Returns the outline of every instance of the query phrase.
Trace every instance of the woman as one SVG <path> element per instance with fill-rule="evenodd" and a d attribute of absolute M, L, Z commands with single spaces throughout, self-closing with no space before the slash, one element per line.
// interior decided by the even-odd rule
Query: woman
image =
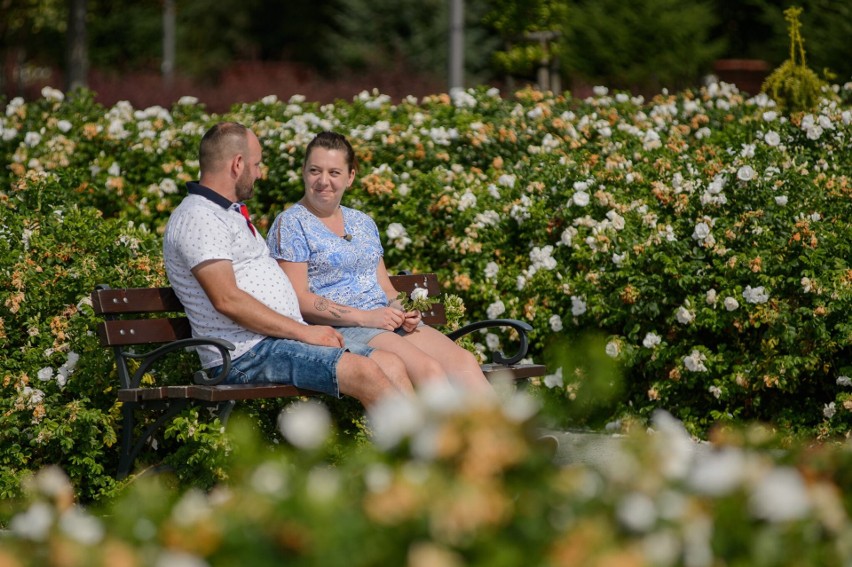
<path fill-rule="evenodd" d="M 344 192 L 354 182 L 357 165 L 354 150 L 344 136 L 333 132 L 321 132 L 308 144 L 303 169 L 304 195 L 300 201 L 276 217 L 268 234 L 268 244 L 272 254 L 289 278 L 297 293 L 303 318 L 308 322 L 335 326 L 347 341 L 365 343 L 377 349 L 393 352 L 402 358 L 416 387 L 429 382 L 448 379 L 471 390 L 492 392 L 475 357 L 434 328 L 421 324 L 419 311 L 405 312 L 396 299 L 398 294 L 392 285 L 383 261 L 383 252 L 377 227 L 371 218 L 362 212 L 340 205 Z"/>

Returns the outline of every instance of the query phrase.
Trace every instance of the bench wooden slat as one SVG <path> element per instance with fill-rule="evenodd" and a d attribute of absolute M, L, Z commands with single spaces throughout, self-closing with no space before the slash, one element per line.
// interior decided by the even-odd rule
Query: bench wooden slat
<path fill-rule="evenodd" d="M 168 398 L 166 387 L 143 387 L 141 388 L 127 388 L 118 390 L 117 396 L 119 401 L 124 402 L 138 402 L 160 400 Z"/>
<path fill-rule="evenodd" d="M 140 344 L 148 344 L 165 343 L 191 337 L 191 327 L 186 317 L 174 317 L 176 318 L 111 320 L 100 323 L 98 327 L 98 332 L 101 346 L 124 346 Z"/>
<path fill-rule="evenodd" d="M 546 374 L 546 366 L 537 364 L 522 364 L 506 366 L 490 363 L 480 365 L 485 376 L 490 379 L 490 378 L 498 376 L 503 373 L 508 373 L 516 380 L 542 376 Z"/>
<path fill-rule="evenodd" d="M 91 296 L 95 313 L 100 315 L 146 313 L 182 312 L 184 308 L 171 287 L 161 287 L 158 288 L 96 289 Z"/>
<path fill-rule="evenodd" d="M 235 400 L 237 401 L 244 400 L 316 395 L 316 393 L 305 391 L 289 385 L 273 384 L 222 384 L 214 386 L 191 385 L 167 386 L 168 397 L 176 399 L 191 398 L 211 402 L 215 402 Z"/>

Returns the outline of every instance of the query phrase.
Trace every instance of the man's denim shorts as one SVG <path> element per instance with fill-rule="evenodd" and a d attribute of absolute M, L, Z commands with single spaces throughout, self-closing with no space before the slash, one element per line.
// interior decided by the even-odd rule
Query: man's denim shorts
<path fill-rule="evenodd" d="M 346 348 L 329 347 L 313 345 L 295 340 L 267 337 L 231 363 L 231 370 L 224 380 L 224 384 L 271 383 L 292 385 L 298 388 L 340 397 L 336 371 L 336 367 L 342 354 L 347 351 L 364 356 L 369 356 L 374 349 L 364 344 L 347 341 Z M 212 368 L 210 374 L 215 375 L 221 367 Z"/>

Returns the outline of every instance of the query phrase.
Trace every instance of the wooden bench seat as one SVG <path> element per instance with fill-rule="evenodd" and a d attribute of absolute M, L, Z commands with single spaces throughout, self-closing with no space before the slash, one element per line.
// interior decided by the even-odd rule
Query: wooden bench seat
<path fill-rule="evenodd" d="M 122 403 L 122 427 L 118 479 L 128 475 L 137 456 L 157 430 L 191 404 L 215 408 L 224 424 L 236 401 L 315 395 L 315 393 L 286 385 L 262 384 L 231 385 L 219 383 L 230 368 L 233 345 L 224 340 L 208 337 L 193 337 L 183 306 L 170 287 L 113 289 L 99 284 L 91 295 L 95 313 L 104 317 L 98 328 L 100 344 L 113 349 L 119 382 L 117 397 Z M 474 323 L 446 334 L 454 340 L 478 330 L 494 327 L 509 327 L 521 346 L 511 357 L 499 352 L 494 354 L 493 361 L 481 367 L 489 378 L 501 373 L 519 379 L 542 376 L 546 370 L 543 365 L 519 363 L 527 355 L 529 324 L 508 318 Z M 204 344 L 212 345 L 219 349 L 224 360 L 222 372 L 215 377 L 201 370 L 196 371 L 185 384 L 175 385 L 152 384 L 155 366 L 165 358 L 177 352 Z M 396 288 L 409 294 L 416 288 L 425 287 L 431 297 L 441 294 L 437 277 L 433 274 L 391 276 Z M 159 411 L 159 417 L 141 434 L 135 436 L 136 412 L 141 410 Z M 425 324 L 439 326 L 447 324 L 443 304 L 433 304 L 431 310 L 422 314 Z"/>

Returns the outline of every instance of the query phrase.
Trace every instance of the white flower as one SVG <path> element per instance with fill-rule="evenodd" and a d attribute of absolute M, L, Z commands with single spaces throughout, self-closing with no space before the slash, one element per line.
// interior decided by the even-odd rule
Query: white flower
<path fill-rule="evenodd" d="M 500 346 L 500 339 L 498 335 L 493 333 L 487 333 L 485 337 L 485 341 L 487 348 L 491 351 L 496 351 Z"/>
<path fill-rule="evenodd" d="M 462 211 L 472 207 L 475 207 L 477 203 L 477 199 L 475 195 L 468 189 L 462 196 L 459 200 L 458 209 Z"/>
<path fill-rule="evenodd" d="M 11 532 L 23 538 L 33 541 L 44 541 L 47 537 L 53 522 L 53 512 L 51 507 L 45 502 L 35 502 L 24 512 L 13 517 L 9 525 Z"/>
<path fill-rule="evenodd" d="M 691 238 L 698 240 L 705 240 L 711 234 L 711 230 L 709 225 L 705 222 L 698 222 L 695 227 Z"/>
<path fill-rule="evenodd" d="M 762 117 L 764 121 L 769 122 L 774 121 L 777 117 L 777 112 L 773 111 L 767 111 L 763 113 Z"/>
<path fill-rule="evenodd" d="M 424 288 L 420 288 L 418 287 L 413 290 L 410 295 L 411 300 L 416 301 L 424 301 L 428 299 L 428 289 Z"/>
<path fill-rule="evenodd" d="M 739 306 L 738 301 L 733 297 L 729 296 L 724 299 L 724 305 L 727 311 L 732 311 L 736 310 Z"/>
<path fill-rule="evenodd" d="M 40 143 L 41 139 L 41 135 L 36 132 L 27 132 L 24 137 L 24 142 L 26 146 L 31 147 L 35 147 Z"/>
<path fill-rule="evenodd" d="M 767 291 L 766 293 L 764 286 L 760 286 L 753 288 L 747 285 L 742 294 L 745 300 L 750 303 L 756 304 L 767 303 L 769 296 Z"/>
<path fill-rule="evenodd" d="M 578 234 L 578 230 L 574 226 L 566 228 L 561 235 L 559 244 L 567 246 L 571 245 L 574 237 Z"/>
<path fill-rule="evenodd" d="M 499 270 L 499 265 L 492 261 L 487 263 L 485 270 L 485 279 L 493 279 L 498 274 Z"/>
<path fill-rule="evenodd" d="M 706 292 L 706 295 L 705 300 L 708 305 L 714 305 L 717 301 L 717 293 L 715 289 L 711 289 Z"/>
<path fill-rule="evenodd" d="M 643 493 L 639 492 L 632 492 L 620 500 L 616 508 L 616 515 L 621 524 L 630 530 L 636 532 L 642 532 L 649 531 L 654 525 L 657 519 L 657 511 L 653 501 L 650 497 Z"/>
<path fill-rule="evenodd" d="M 199 100 L 198 98 L 193 96 L 185 95 L 186 96 L 181 96 L 177 102 L 178 105 L 187 105 L 189 106 L 198 104 Z"/>
<path fill-rule="evenodd" d="M 814 290 L 813 282 L 807 277 L 802 277 L 800 281 L 804 293 L 809 293 Z"/>
<path fill-rule="evenodd" d="M 852 379 L 848 376 L 842 375 L 837 377 L 836 383 L 838 386 L 845 387 L 852 386 Z"/>
<path fill-rule="evenodd" d="M 387 396 L 382 399 L 370 408 L 368 415 L 373 442 L 380 448 L 387 449 L 394 447 L 403 439 L 424 428 L 425 424 L 425 417 L 422 406 L 411 397 L 400 394 Z"/>
<path fill-rule="evenodd" d="M 773 147 L 777 147 L 780 143 L 780 135 L 774 131 L 770 131 L 765 134 L 764 139 L 767 145 Z"/>
<path fill-rule="evenodd" d="M 708 389 L 709 392 L 717 399 L 719 399 L 722 393 L 722 389 L 718 386 L 714 385 L 711 385 Z"/>
<path fill-rule="evenodd" d="M 560 316 L 554 313 L 549 319 L 549 324 L 552 331 L 557 332 L 561 331 L 563 328 L 563 324 Z"/>
<path fill-rule="evenodd" d="M 61 102 L 64 100 L 64 96 L 63 92 L 57 89 L 53 88 L 49 86 L 42 87 L 41 94 L 45 99 L 57 102 Z"/>
<path fill-rule="evenodd" d="M 684 357 L 683 360 L 685 367 L 692 372 L 706 372 L 708 368 L 703 364 L 706 360 L 706 356 L 696 349 L 693 349 L 690 355 Z"/>
<path fill-rule="evenodd" d="M 835 402 L 831 402 L 824 405 L 823 411 L 823 415 L 828 419 L 833 418 L 836 413 L 836 407 Z"/>
<path fill-rule="evenodd" d="M 714 496 L 722 496 L 738 488 L 746 476 L 747 459 L 742 449 L 731 447 L 723 447 L 718 450 L 700 452 L 697 456 L 695 464 L 690 471 L 688 482 L 689 486 L 698 493 Z"/>
<path fill-rule="evenodd" d="M 612 358 L 616 358 L 619 356 L 621 348 L 619 343 L 616 341 L 611 341 L 606 344 L 605 349 L 606 354 Z"/>
<path fill-rule="evenodd" d="M 584 298 L 576 296 L 571 296 L 572 308 L 572 315 L 576 317 L 581 315 L 585 313 L 587 309 L 587 305 Z"/>
<path fill-rule="evenodd" d="M 785 522 L 803 518 L 810 510 L 810 502 L 808 498 L 806 485 L 798 471 L 791 467 L 786 466 L 773 469 L 756 485 L 749 499 L 749 508 L 756 517 L 770 521 L 779 522 Z"/>
<path fill-rule="evenodd" d="M 80 507 L 74 506 L 65 511 L 60 517 L 59 526 L 61 530 L 73 540 L 87 546 L 93 546 L 99 543 L 103 538 L 105 533 L 105 529 L 102 523 L 96 518 L 83 511 Z"/>
<path fill-rule="evenodd" d="M 399 223 L 390 223 L 386 230 L 386 234 L 388 237 L 394 244 L 397 249 L 404 250 L 408 244 L 412 242 L 410 238 L 408 237 L 406 229 Z"/>
<path fill-rule="evenodd" d="M 788 202 L 788 197 L 783 195 L 779 196 L 776 196 L 774 200 L 775 200 L 776 204 L 780 206 L 785 206 Z"/>
<path fill-rule="evenodd" d="M 72 125 L 70 121 L 64 119 L 59 121 L 58 120 L 57 127 L 61 132 L 65 133 L 69 132 L 72 128 Z"/>
<path fill-rule="evenodd" d="M 620 266 L 624 261 L 627 257 L 627 253 L 626 252 L 621 254 L 613 253 L 612 256 L 612 261 L 616 266 Z"/>
<path fill-rule="evenodd" d="M 45 382 L 49 381 L 54 375 L 54 371 L 52 367 L 45 367 L 40 369 L 37 373 L 37 377 L 40 381 Z"/>
<path fill-rule="evenodd" d="M 169 178 L 164 178 L 159 185 L 159 189 L 165 194 L 174 194 L 178 192 L 178 187 L 176 183 L 173 179 Z"/>
<path fill-rule="evenodd" d="M 692 312 L 685 307 L 683 305 L 677 309 L 676 316 L 677 321 L 681 324 L 689 324 L 694 320 L 695 316 Z"/>
<path fill-rule="evenodd" d="M 620 231 L 624 229 L 626 224 L 625 219 L 614 210 L 610 210 L 605 214 L 612 224 L 612 225 L 615 230 Z"/>
<path fill-rule="evenodd" d="M 574 194 L 572 199 L 574 204 L 580 207 L 584 207 L 588 205 L 590 201 L 589 194 L 584 191 L 579 191 Z"/>
<path fill-rule="evenodd" d="M 740 167 L 737 173 L 737 177 L 740 181 L 747 182 L 753 179 L 756 175 L 756 173 L 752 167 L 748 165 L 743 165 L 745 166 Z"/>
<path fill-rule="evenodd" d="M 564 386 L 563 375 L 563 371 L 562 367 L 559 367 L 554 374 L 549 374 L 544 377 L 544 384 L 549 388 L 561 388 Z"/>
<path fill-rule="evenodd" d="M 331 420 L 329 412 L 323 404 L 316 401 L 292 403 L 282 410 L 278 417 L 278 427 L 284 437 L 292 444 L 301 449 L 309 450 L 318 448 L 325 442 L 329 434 L 331 426 Z"/>
<path fill-rule="evenodd" d="M 643 339 L 642 343 L 643 347 L 647 348 L 652 349 L 661 343 L 661 337 L 655 333 L 651 332 L 648 332 Z"/>
<path fill-rule="evenodd" d="M 498 300 L 487 307 L 486 314 L 489 319 L 496 319 L 506 311 L 505 304 L 500 300 Z"/>
<path fill-rule="evenodd" d="M 509 174 L 502 174 L 497 181 L 498 184 L 509 188 L 513 188 L 515 184 L 516 180 L 516 176 Z"/>

